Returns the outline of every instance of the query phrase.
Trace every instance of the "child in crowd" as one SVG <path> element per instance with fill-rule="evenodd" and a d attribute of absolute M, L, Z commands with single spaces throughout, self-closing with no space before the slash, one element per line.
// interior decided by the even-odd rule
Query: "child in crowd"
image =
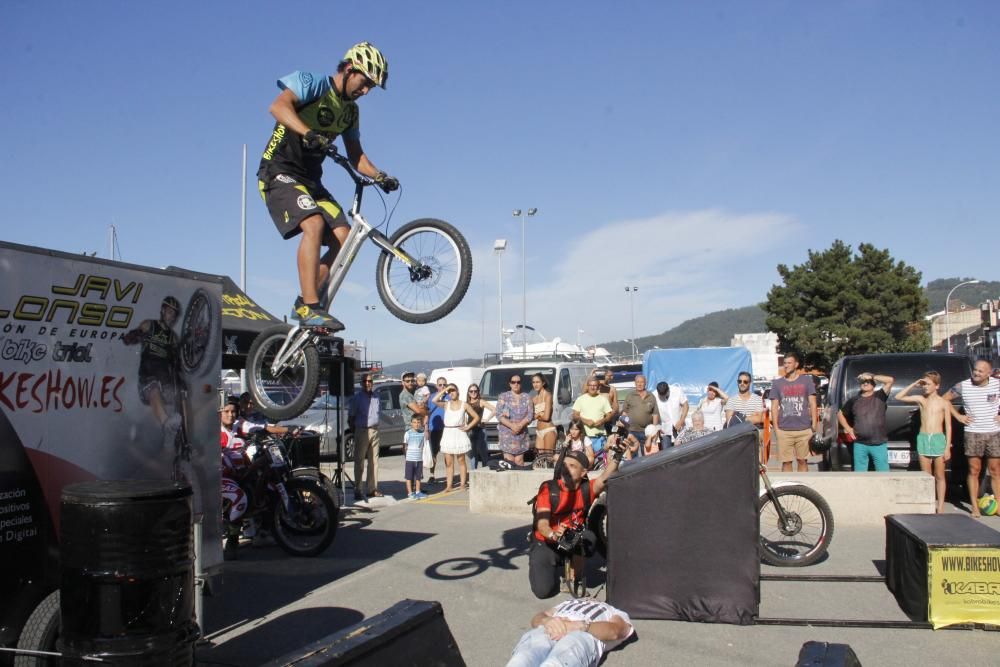
<path fill-rule="evenodd" d="M 411 418 L 410 427 L 404 434 L 405 452 L 405 462 L 404 475 L 407 495 L 409 499 L 420 499 L 428 497 L 421 490 L 423 450 L 425 437 L 423 419 L 420 415 L 415 415 Z"/>
<path fill-rule="evenodd" d="M 916 443 L 921 469 L 925 472 L 934 476 L 936 485 L 937 513 L 943 513 L 946 491 L 945 462 L 950 459 L 952 443 L 951 422 L 951 403 L 938 394 L 941 380 L 940 374 L 935 371 L 929 371 L 920 378 L 896 394 L 896 399 L 902 402 L 919 404 L 921 424 Z M 918 386 L 924 395 L 909 395 L 910 391 Z M 972 505 L 972 515 L 978 517 L 980 513 L 977 504 Z"/>
<path fill-rule="evenodd" d="M 578 420 L 573 420 L 569 425 L 565 441 L 563 446 L 571 451 L 581 451 L 585 453 L 590 463 L 590 468 L 594 468 L 595 454 L 589 438 L 585 436 L 584 428 L 582 422 Z"/>

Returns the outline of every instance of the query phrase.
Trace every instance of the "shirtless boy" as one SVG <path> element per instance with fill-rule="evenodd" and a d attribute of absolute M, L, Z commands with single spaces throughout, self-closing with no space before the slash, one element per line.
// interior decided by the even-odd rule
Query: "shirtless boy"
<path fill-rule="evenodd" d="M 915 403 L 919 406 L 921 421 L 920 431 L 917 436 L 917 449 L 921 468 L 925 473 L 933 474 L 936 483 L 937 513 L 943 513 L 946 489 L 945 464 L 951 457 L 952 438 L 951 423 L 951 404 L 938 394 L 941 380 L 940 374 L 935 371 L 928 371 L 924 376 L 900 391 L 896 396 L 897 400 L 908 403 Z M 918 386 L 924 395 L 910 395 L 909 392 Z M 973 503 L 973 516 L 979 516 L 979 506 Z"/>

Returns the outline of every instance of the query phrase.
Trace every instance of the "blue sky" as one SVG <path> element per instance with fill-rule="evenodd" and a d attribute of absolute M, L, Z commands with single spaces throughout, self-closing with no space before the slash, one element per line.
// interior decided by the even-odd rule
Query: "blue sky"
<path fill-rule="evenodd" d="M 108 225 L 115 223 L 124 261 L 155 266 L 177 265 L 240 277 L 241 145 L 248 144 L 248 292 L 268 310 L 283 315 L 297 292 L 293 242 L 281 242 L 256 194 L 253 175 L 273 122 L 267 112 L 278 77 L 297 69 L 331 72 L 349 45 L 367 38 L 390 59 L 390 86 L 361 100 L 362 144 L 375 163 L 401 180 L 405 191 L 390 228 L 417 217 L 443 217 L 464 231 L 477 262 L 471 290 L 460 308 L 438 324 L 418 326 L 399 323 L 381 307 L 374 289 L 375 248 L 364 250 L 333 310 L 348 326 L 345 337 L 368 341 L 373 356 L 387 362 L 470 357 L 498 348 L 496 238 L 510 239 L 503 261 L 504 325 L 521 321 L 521 227 L 513 208 L 538 207 L 527 228 L 527 321 L 546 334 L 589 343 L 629 337 L 629 303 L 623 286 L 635 285 L 635 334 L 652 335 L 705 312 L 759 302 L 777 279 L 776 263 L 797 264 L 838 237 L 852 245 L 868 241 L 921 270 L 925 280 L 959 275 L 998 280 L 1000 271 L 985 249 L 995 247 L 1000 166 L 1000 2 L 850 2 L 367 2 L 59 2 L 8 0 L 0 28 L 4 95 L 0 212 L 3 240 L 107 256 Z M 344 177 L 328 168 L 327 187 L 347 203 L 352 190 Z M 365 211 L 370 221 L 381 221 L 381 204 L 369 196 Z"/>

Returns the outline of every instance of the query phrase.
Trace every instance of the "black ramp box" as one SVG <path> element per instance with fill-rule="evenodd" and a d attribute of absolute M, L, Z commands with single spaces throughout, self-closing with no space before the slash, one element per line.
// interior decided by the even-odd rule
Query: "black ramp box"
<path fill-rule="evenodd" d="M 985 524 L 991 519 L 978 520 L 962 514 L 927 515 L 923 514 L 894 514 L 885 517 L 886 533 L 886 583 L 904 612 L 913 620 L 931 622 L 935 628 L 958 623 L 980 622 L 1000 626 L 1000 533 Z"/>
<path fill-rule="evenodd" d="M 758 614 L 760 570 L 758 551 L 758 499 L 757 436 L 752 426 L 744 424 L 627 464 L 608 481 L 608 601 L 634 618 L 751 624 Z"/>

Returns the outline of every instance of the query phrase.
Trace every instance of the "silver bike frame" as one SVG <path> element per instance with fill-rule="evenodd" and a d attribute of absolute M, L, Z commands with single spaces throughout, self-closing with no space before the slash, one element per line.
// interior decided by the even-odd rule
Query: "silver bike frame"
<path fill-rule="evenodd" d="M 357 186 L 352 207 L 349 213 L 352 222 L 348 236 L 336 257 L 325 285 L 321 289 L 322 294 L 320 304 L 324 310 L 328 310 L 365 240 L 370 238 L 375 244 L 394 255 L 409 267 L 415 266 L 417 262 L 403 251 L 393 246 L 386 236 L 367 222 L 360 212 L 361 194 L 365 183 L 356 179 Z M 295 324 L 288 333 L 282 346 L 271 365 L 271 374 L 279 375 L 312 338 L 316 331 L 311 327 L 303 327 L 299 324 Z"/>

